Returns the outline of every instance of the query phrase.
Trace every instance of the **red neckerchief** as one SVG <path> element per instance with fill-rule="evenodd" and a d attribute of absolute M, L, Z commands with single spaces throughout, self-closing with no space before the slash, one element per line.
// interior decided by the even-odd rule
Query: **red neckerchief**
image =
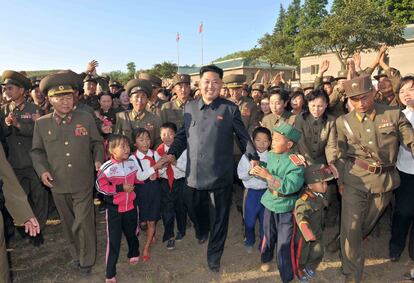
<path fill-rule="evenodd" d="M 172 191 L 173 184 L 174 178 L 174 172 L 171 164 L 170 163 L 167 167 L 166 171 L 169 187 L 170 185 L 170 191 Z M 166 154 L 165 149 L 165 145 L 163 142 L 156 150 L 160 157 L 164 156 Z"/>
<path fill-rule="evenodd" d="M 144 158 L 143 159 L 149 160 L 151 168 L 152 167 L 156 164 L 156 163 L 154 159 L 146 154 L 142 153 L 144 154 Z M 155 170 L 156 178 L 159 179 L 159 174 L 158 170 Z M 153 156 L 154 158 L 154 155 Z"/>

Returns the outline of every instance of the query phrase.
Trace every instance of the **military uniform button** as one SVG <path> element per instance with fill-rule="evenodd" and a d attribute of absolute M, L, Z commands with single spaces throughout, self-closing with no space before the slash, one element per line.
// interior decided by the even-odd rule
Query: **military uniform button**
<path fill-rule="evenodd" d="M 68 167 L 71 168 L 72 166 L 72 164 L 68 164 Z"/>
<path fill-rule="evenodd" d="M 65 119 L 62 123 L 65 124 L 66 124 L 66 123 Z"/>
<path fill-rule="evenodd" d="M 368 141 L 369 145 L 370 144 L 374 143 L 372 141 Z"/>
<path fill-rule="evenodd" d="M 70 153 L 66 153 L 66 156 L 70 156 Z"/>
<path fill-rule="evenodd" d="M 368 132 L 369 132 L 372 130 L 370 129 L 365 130 Z"/>
<path fill-rule="evenodd" d="M 68 145 L 69 144 L 68 141 L 64 141 L 66 142 L 63 144 Z"/>

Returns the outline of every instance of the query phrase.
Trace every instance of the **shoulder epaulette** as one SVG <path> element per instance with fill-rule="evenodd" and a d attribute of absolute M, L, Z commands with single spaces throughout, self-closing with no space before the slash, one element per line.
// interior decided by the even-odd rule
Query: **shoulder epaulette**
<path fill-rule="evenodd" d="M 301 194 L 303 195 L 299 198 L 303 201 L 307 201 L 308 197 L 309 198 L 308 194 L 304 193 L 305 194 Z"/>
<path fill-rule="evenodd" d="M 304 157 L 298 154 L 291 154 L 289 157 L 289 158 L 292 162 L 294 165 L 299 166 L 305 166 L 305 161 Z"/>

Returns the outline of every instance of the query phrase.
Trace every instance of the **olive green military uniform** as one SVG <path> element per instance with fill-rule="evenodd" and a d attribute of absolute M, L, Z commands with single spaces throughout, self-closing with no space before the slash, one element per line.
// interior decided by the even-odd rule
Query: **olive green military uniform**
<path fill-rule="evenodd" d="M 23 105 L 17 106 L 14 101 L 2 106 L 0 115 L 4 132 L 9 149 L 8 159 L 18 179 L 26 194 L 28 195 L 30 203 L 41 228 L 43 228 L 46 222 L 48 214 L 48 191 L 44 188 L 34 170 L 30 154 L 32 143 L 34 124 L 32 117 L 33 114 L 41 114 L 44 112 L 39 107 L 31 103 L 24 101 Z M 13 126 L 8 126 L 3 122 L 9 113 L 13 113 L 20 125 L 20 129 Z"/>
<path fill-rule="evenodd" d="M 322 118 L 322 117 L 316 120 L 309 114 L 305 119 L 303 115 L 298 116 L 295 122 L 295 126 L 302 134 L 302 135 L 297 147 L 299 153 L 303 155 L 308 164 L 320 163 L 321 164 L 334 163 L 337 158 L 337 136 L 335 122 L 336 118 L 330 115 L 327 115 L 326 119 Z M 339 208 L 340 206 L 335 183 L 330 183 L 326 196 L 328 203 L 327 224 L 333 227 L 339 213 Z"/>
<path fill-rule="evenodd" d="M 161 144 L 160 133 L 161 121 L 160 117 L 145 110 L 138 114 L 135 110 L 130 110 L 126 111 L 117 113 L 116 118 L 116 122 L 114 130 L 114 133 L 118 134 L 122 134 L 128 137 L 132 144 L 136 144 L 132 139 L 132 134 L 134 129 L 140 128 L 144 128 L 148 130 L 151 136 L 151 146 L 156 147 Z M 150 82 L 148 80 L 140 79 L 132 79 L 127 83 L 126 88 L 126 92 L 130 95 L 140 91 L 142 91 L 146 94 L 148 98 L 151 96 L 152 87 Z"/>
<path fill-rule="evenodd" d="M 91 188 L 94 184 L 94 162 L 103 162 L 103 140 L 91 115 L 85 112 L 75 110 L 63 117 L 59 117 L 55 112 L 46 115 L 37 120 L 35 124 L 31 154 L 35 169 L 39 176 L 46 172 L 50 173 L 53 179 L 51 189 L 54 200 L 62 221 L 62 227 L 68 243 L 68 247 L 73 260 L 79 260 L 81 267 L 88 267 L 94 265 L 96 252 L 96 237 L 94 211 Z M 40 88 L 50 96 L 64 94 L 73 93 L 73 75 L 66 73 L 58 73 L 46 77 L 41 81 Z"/>
<path fill-rule="evenodd" d="M 161 119 L 162 123 L 171 122 L 175 124 L 179 129 L 183 122 L 183 113 L 185 104 L 177 98 L 164 104 L 161 109 Z M 176 74 L 173 79 L 173 86 L 180 84 L 186 84 L 190 87 L 191 81 L 191 77 L 186 74 Z M 191 100 L 191 97 L 188 97 L 188 100 Z"/>
<path fill-rule="evenodd" d="M 287 124 L 294 125 L 297 116 L 290 112 L 285 110 L 280 116 L 272 113 L 265 116 L 262 120 L 261 124 L 262 126 L 267 128 L 271 131 L 276 127 L 282 122 L 289 123 Z"/>
<path fill-rule="evenodd" d="M 48 193 L 41 183 L 33 168 L 32 161 L 29 154 L 31 149 L 33 133 L 34 123 L 32 115 L 43 114 L 43 110 L 32 103 L 25 101 L 18 105 L 13 100 L 1 107 L 0 119 L 4 134 L 6 138 L 9 150 L 8 159 L 19 181 L 25 192 L 29 196 L 29 201 L 42 229 L 46 223 L 48 211 Z M 31 81 L 21 74 L 13 71 L 4 71 L 2 77 L 5 84 L 14 84 L 26 89 L 31 85 Z M 7 126 L 4 121 L 9 114 L 13 114 L 19 126 Z"/>
<path fill-rule="evenodd" d="M 157 97 L 154 101 L 155 102 L 150 101 L 153 96 L 153 94 L 151 94 L 146 106 L 146 110 L 151 113 L 155 115 L 160 116 L 161 109 L 163 104 L 166 102 Z M 146 73 L 137 73 L 136 76 L 137 79 L 146 80 L 150 82 L 152 87 L 155 88 L 161 88 L 162 86 L 162 80 L 156 76 Z"/>
<path fill-rule="evenodd" d="M 5 204 L 9 212 L 12 216 L 16 224 L 20 225 L 24 223 L 28 220 L 33 217 L 33 213 L 27 200 L 27 197 L 14 174 L 12 169 L 6 158 L 3 148 L 0 143 L 0 178 L 3 182 L 3 193 L 6 201 Z M 0 282 L 8 283 L 11 282 L 9 272 L 9 263 L 7 257 L 6 246 L 4 234 L 4 226 L 2 213 L 0 213 Z"/>
<path fill-rule="evenodd" d="M 400 142 L 404 144 L 414 153 L 414 135 L 412 126 L 399 109 L 381 104 L 374 104 L 372 111 L 368 113 L 357 113 L 355 110 L 338 118 L 336 122 L 338 137 L 338 157 L 337 168 L 339 172 L 338 184 L 344 186 L 344 191 L 342 197 L 341 236 L 342 262 L 343 272 L 351 279 L 357 282 L 361 281 L 364 264 L 364 257 L 362 249 L 363 238 L 372 230 L 378 218 L 389 203 L 394 189 L 399 186 L 400 180 L 395 166 Z M 348 97 L 360 95 L 372 91 L 373 87 L 369 76 L 364 76 L 345 82 L 344 86 Z M 353 133 L 352 137 L 346 125 L 346 120 Z"/>
<path fill-rule="evenodd" d="M 303 276 L 303 268 L 309 268 L 314 271 L 315 271 L 318 266 L 323 259 L 324 251 L 322 240 L 324 217 L 324 209 L 327 207 L 328 203 L 322 194 L 316 194 L 307 189 L 295 203 L 294 217 L 295 217 L 297 231 L 294 233 L 295 253 L 296 260 L 298 264 L 295 268 L 299 276 Z"/>
<path fill-rule="evenodd" d="M 322 241 L 322 237 L 324 225 L 324 209 L 327 207 L 328 203 L 323 194 L 314 192 L 308 187 L 307 187 L 295 204 L 294 216 L 295 218 L 297 231 L 294 231 L 295 257 L 296 266 L 295 267 L 299 278 L 303 277 L 303 271 L 305 267 L 308 270 L 315 271 L 319 264 L 322 260 L 324 252 Z M 330 168 L 323 164 L 313 164 L 305 167 L 305 184 L 309 185 L 326 182 L 333 179 L 334 176 Z"/>

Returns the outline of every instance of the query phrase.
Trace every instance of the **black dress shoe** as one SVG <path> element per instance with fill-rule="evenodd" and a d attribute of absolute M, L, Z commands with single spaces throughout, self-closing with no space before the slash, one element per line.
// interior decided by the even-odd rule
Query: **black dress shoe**
<path fill-rule="evenodd" d="M 208 237 L 208 235 L 203 235 L 205 236 L 201 236 L 198 241 L 198 242 L 200 245 L 205 243 L 207 241 Z"/>

